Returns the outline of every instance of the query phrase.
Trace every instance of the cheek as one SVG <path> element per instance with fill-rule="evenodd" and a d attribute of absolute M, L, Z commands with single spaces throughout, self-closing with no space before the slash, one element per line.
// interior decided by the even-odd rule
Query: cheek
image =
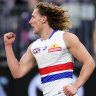
<path fill-rule="evenodd" d="M 38 23 L 38 20 L 35 19 L 34 22 L 35 25 L 38 25 L 39 21 Z"/>
<path fill-rule="evenodd" d="M 42 25 L 41 19 L 37 18 L 38 19 L 34 19 L 34 24 L 39 27 Z"/>
<path fill-rule="evenodd" d="M 42 24 L 41 22 L 37 20 L 35 23 L 38 27 L 43 25 Z"/>
<path fill-rule="evenodd" d="M 33 20 L 34 25 L 37 21 L 37 19 L 35 17 Z"/>
<path fill-rule="evenodd" d="M 34 25 L 36 22 L 35 18 L 33 21 Z"/>

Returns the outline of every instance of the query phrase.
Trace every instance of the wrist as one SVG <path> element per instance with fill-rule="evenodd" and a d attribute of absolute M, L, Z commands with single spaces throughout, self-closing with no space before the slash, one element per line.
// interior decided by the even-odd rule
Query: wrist
<path fill-rule="evenodd" d="M 10 49 L 12 49 L 12 45 L 10 44 L 5 44 L 5 47 L 6 51 Z"/>
<path fill-rule="evenodd" d="M 76 89 L 77 90 L 81 87 L 79 86 L 78 85 L 74 83 L 73 85 Z"/>
<path fill-rule="evenodd" d="M 5 47 L 12 47 L 12 44 L 9 44 L 5 43 Z"/>

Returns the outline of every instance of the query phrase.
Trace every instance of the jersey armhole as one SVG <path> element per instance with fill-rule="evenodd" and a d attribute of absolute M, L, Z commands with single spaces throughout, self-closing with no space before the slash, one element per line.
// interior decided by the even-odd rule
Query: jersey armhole
<path fill-rule="evenodd" d="M 65 33 L 65 31 L 61 32 L 61 37 L 63 38 L 61 38 L 64 45 L 67 49 L 68 49 L 63 37 L 63 36 Z"/>

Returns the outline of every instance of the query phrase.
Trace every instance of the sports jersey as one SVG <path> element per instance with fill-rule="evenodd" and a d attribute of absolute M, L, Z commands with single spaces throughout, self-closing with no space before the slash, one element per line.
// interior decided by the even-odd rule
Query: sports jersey
<path fill-rule="evenodd" d="M 42 40 L 41 38 L 36 40 L 32 45 L 31 48 L 32 53 L 34 56 L 37 62 L 39 68 L 41 79 L 43 90 L 43 92 L 44 96 L 66 96 L 63 91 L 63 87 L 67 85 L 72 84 L 73 77 L 72 79 L 73 71 L 74 59 L 72 55 L 67 48 L 67 47 L 64 41 L 63 37 L 64 31 L 56 30 L 55 29 L 47 40 Z"/>

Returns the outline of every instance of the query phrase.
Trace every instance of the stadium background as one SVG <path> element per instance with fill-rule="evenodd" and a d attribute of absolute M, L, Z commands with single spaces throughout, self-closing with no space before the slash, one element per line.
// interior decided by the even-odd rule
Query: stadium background
<path fill-rule="evenodd" d="M 31 42 L 35 41 L 35 40 L 41 36 L 37 35 L 34 35 L 31 26 L 29 25 L 29 21 L 31 17 L 31 15 L 35 5 L 36 4 L 42 0 L 35 1 L 37 0 L 0 0 L 0 96 L 43 96 L 42 94 L 42 90 L 40 82 L 40 78 L 38 68 L 38 66 L 35 66 L 27 75 L 20 79 L 14 79 L 11 74 L 7 64 L 3 38 L 4 34 L 11 31 L 15 33 L 16 35 L 16 39 L 13 45 L 14 52 L 16 56 L 17 59 L 20 60 L 20 57 L 25 53 L 27 48 Z M 96 0 L 43 0 L 41 1 L 51 2 L 61 7 L 69 10 L 69 13 L 71 17 L 70 19 L 72 23 L 73 26 L 71 30 L 69 31 L 77 35 L 82 43 L 83 43 L 92 56 L 93 56 L 94 60 L 96 60 L 94 55 L 93 46 L 93 37 L 94 27 L 94 23 L 96 16 Z M 80 95 L 78 96 L 96 96 L 96 68 L 91 76 L 82 88 L 79 93 Z M 82 64 L 75 60 L 74 71 L 75 79 L 77 78 L 82 67 Z"/>

